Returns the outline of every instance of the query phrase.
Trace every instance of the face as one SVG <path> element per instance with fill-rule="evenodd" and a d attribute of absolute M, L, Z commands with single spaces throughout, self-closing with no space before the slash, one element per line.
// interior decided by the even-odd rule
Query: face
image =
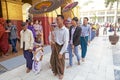
<path fill-rule="evenodd" d="M 71 26 L 71 23 L 67 23 L 66 26 L 69 27 Z"/>
<path fill-rule="evenodd" d="M 27 24 L 21 29 L 26 30 L 28 25 Z"/>
<path fill-rule="evenodd" d="M 39 22 L 37 19 L 35 23 L 38 24 Z"/>
<path fill-rule="evenodd" d="M 84 25 L 87 25 L 88 24 L 88 20 L 86 19 L 84 19 L 83 22 Z"/>
<path fill-rule="evenodd" d="M 63 23 L 63 19 L 61 17 L 57 17 L 56 20 L 58 25 L 61 25 Z"/>
<path fill-rule="evenodd" d="M 74 27 L 76 25 L 76 21 L 72 20 L 72 22 L 71 22 Z"/>
<path fill-rule="evenodd" d="M 42 21 L 40 21 L 39 23 L 41 26 L 42 22 Z"/>
<path fill-rule="evenodd" d="M 13 24 L 11 22 L 7 24 L 10 26 Z"/>
<path fill-rule="evenodd" d="M 31 22 L 31 25 L 33 25 L 33 22 Z"/>

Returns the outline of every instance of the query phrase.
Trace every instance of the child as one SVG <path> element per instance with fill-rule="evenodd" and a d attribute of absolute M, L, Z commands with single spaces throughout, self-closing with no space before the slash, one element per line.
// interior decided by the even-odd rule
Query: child
<path fill-rule="evenodd" d="M 43 56 L 43 48 L 39 37 L 37 35 L 36 41 L 34 45 L 36 45 L 34 47 L 33 54 L 34 52 L 33 61 L 32 70 L 36 73 L 34 74 L 39 74 L 39 73 L 41 69 L 41 64 Z"/>

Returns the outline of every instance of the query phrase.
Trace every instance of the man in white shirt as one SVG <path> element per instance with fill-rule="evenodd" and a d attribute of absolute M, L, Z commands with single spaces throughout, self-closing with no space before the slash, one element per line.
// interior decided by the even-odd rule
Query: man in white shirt
<path fill-rule="evenodd" d="M 26 60 L 26 66 L 27 68 L 26 73 L 29 73 L 32 68 L 33 59 L 32 61 L 33 56 L 32 52 L 33 48 L 34 38 L 32 33 L 33 32 L 28 29 L 27 28 L 28 25 L 24 22 L 23 22 L 21 26 L 22 26 L 23 29 L 22 30 L 20 33 L 21 38 L 20 41 L 21 39 L 21 44 L 20 48 L 24 49 L 23 50 L 23 53 Z"/>
<path fill-rule="evenodd" d="M 61 80 L 63 77 L 64 73 L 65 61 L 64 54 L 67 49 L 69 38 L 69 30 L 65 27 L 63 23 L 64 21 L 64 16 L 62 15 L 58 15 L 56 20 L 57 22 L 58 27 L 55 29 L 55 38 L 54 51 L 52 51 L 52 58 L 53 58 L 51 62 L 51 64 L 52 70 L 55 75 L 59 75 L 59 79 Z"/>

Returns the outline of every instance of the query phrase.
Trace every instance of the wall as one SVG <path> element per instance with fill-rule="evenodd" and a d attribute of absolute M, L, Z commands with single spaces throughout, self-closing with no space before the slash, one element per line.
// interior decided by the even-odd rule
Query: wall
<path fill-rule="evenodd" d="M 15 22 L 15 26 L 16 24 L 18 29 L 18 35 L 21 30 L 21 23 L 23 18 L 22 17 L 22 2 L 19 1 L 21 0 L 17 1 L 18 0 L 14 1 L 10 0 L 6 0 L 7 2 L 6 4 L 5 0 L 3 0 L 1 1 L 2 5 L 2 11 L 3 17 L 5 20 L 10 19 L 14 24 Z"/>

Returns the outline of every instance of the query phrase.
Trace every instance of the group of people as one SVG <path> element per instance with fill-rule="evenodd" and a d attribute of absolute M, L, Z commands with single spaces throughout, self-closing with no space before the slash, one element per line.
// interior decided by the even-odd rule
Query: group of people
<path fill-rule="evenodd" d="M 50 67 L 52 71 L 55 76 L 58 75 L 60 80 L 62 80 L 64 75 L 65 65 L 65 54 L 66 50 L 68 50 L 69 56 L 69 65 L 66 67 L 69 68 L 73 66 L 73 57 L 74 53 L 77 59 L 78 65 L 80 65 L 81 59 L 83 63 L 85 60 L 86 55 L 87 51 L 87 48 L 89 40 L 90 30 L 91 29 L 89 24 L 88 23 L 88 19 L 89 18 L 85 17 L 82 25 L 80 26 L 78 25 L 78 21 L 79 21 L 77 17 L 74 17 L 70 22 L 68 21 L 70 23 L 68 27 L 67 24 L 65 27 L 64 22 L 64 16 L 62 15 L 57 15 L 56 22 L 51 24 L 51 30 L 49 38 L 50 43 L 52 52 L 50 58 Z M 21 32 L 20 33 L 21 39 L 20 37 L 21 47 L 23 49 L 23 53 L 26 60 L 26 65 L 27 69 L 26 72 L 29 73 L 32 69 L 37 75 L 40 72 L 41 68 L 41 62 L 44 54 L 43 49 L 43 44 L 41 38 L 41 33 L 42 31 L 34 33 L 33 29 L 34 30 L 38 30 L 42 28 L 34 27 L 36 28 L 32 29 L 30 26 L 29 27 L 27 23 L 23 22 L 22 24 L 22 28 L 23 28 Z M 80 58 L 79 45 L 81 45 L 81 56 Z M 31 24 L 33 24 L 32 22 Z"/>
<path fill-rule="evenodd" d="M 77 17 L 72 18 L 74 19 L 68 19 L 66 22 L 66 26 L 64 23 L 64 16 L 62 15 L 57 15 L 56 22 L 53 22 L 51 25 L 51 29 L 50 33 L 49 40 L 51 47 L 52 52 L 50 58 L 50 67 L 54 75 L 58 75 L 60 80 L 62 80 L 64 75 L 65 65 L 65 54 L 66 50 L 68 51 L 69 55 L 69 65 L 66 67 L 69 68 L 73 66 L 73 57 L 75 54 L 77 61 L 78 65 L 80 65 L 82 59 L 82 62 L 86 62 L 85 61 L 87 50 L 87 46 L 88 46 L 90 41 L 91 27 L 88 23 L 89 19 L 86 17 L 84 18 L 83 23 L 84 24 L 79 25 L 78 23 L 79 21 Z M 27 67 L 26 73 L 28 73 L 32 70 L 37 74 L 40 72 L 41 68 L 41 62 L 43 58 L 44 53 L 43 48 L 43 29 L 40 22 L 37 20 L 36 19 L 35 24 L 32 21 L 22 22 L 21 27 L 22 25 L 22 29 L 20 33 L 20 47 L 23 51 L 23 54 L 26 60 L 26 69 Z M 16 41 L 18 37 L 17 32 L 17 28 L 13 25 L 12 25 L 10 21 L 7 22 L 10 23 L 9 26 L 11 25 L 14 26 L 9 29 L 9 27 L 6 27 L 6 31 L 5 28 L 1 25 L 3 24 L 1 20 L 0 23 L 0 39 L 3 39 L 3 35 L 6 35 L 6 33 L 11 33 L 8 35 L 13 35 L 6 41 L 10 41 L 12 45 L 12 52 L 17 53 L 16 45 Z M 5 47 L 6 45 L 0 41 L 0 46 L 4 45 Z M 80 57 L 79 46 L 81 46 L 81 55 Z M 2 51 L 2 47 L 0 47 L 1 49 Z M 6 50 L 7 51 L 3 53 L 5 53 L 8 51 Z M 13 32 L 11 31 L 14 30 Z"/>
<path fill-rule="evenodd" d="M 6 21 L 2 18 L 0 18 L 0 53 L 2 53 L 2 57 L 5 57 L 9 55 L 8 51 L 10 48 L 11 45 L 12 47 L 12 48 L 11 52 L 15 54 L 19 53 L 18 52 L 16 44 L 17 46 L 17 40 L 19 43 L 20 39 L 20 36 L 18 36 L 18 30 L 16 25 L 10 20 L 6 20 Z M 42 27 L 41 23 L 42 25 L 41 21 L 36 20 L 35 22 L 30 21 L 26 21 L 27 25 L 28 25 L 27 28 L 32 31 L 33 37 L 34 35 L 34 41 L 38 36 L 42 38 L 38 38 L 41 39 L 41 40 L 43 44 L 43 31 Z"/>
<path fill-rule="evenodd" d="M 50 66 L 54 75 L 58 75 L 60 80 L 62 80 L 64 75 L 65 65 L 65 54 L 66 50 L 68 51 L 69 55 L 69 65 L 66 67 L 69 68 L 73 66 L 73 57 L 74 53 L 77 59 L 78 65 L 80 65 L 80 61 L 81 59 L 79 59 L 82 58 L 82 61 L 83 63 L 85 60 L 86 55 L 87 51 L 87 47 L 89 43 L 89 40 L 91 29 L 90 25 L 88 23 L 88 18 L 86 17 L 84 18 L 83 23 L 81 26 L 78 24 L 79 21 L 77 17 L 74 17 L 71 21 L 69 18 L 66 22 L 66 25 L 64 25 L 64 16 L 62 15 L 58 15 L 56 19 L 56 22 L 58 23 L 52 23 L 51 27 L 50 40 L 50 41 L 52 52 L 50 60 Z M 80 56 L 79 47 L 80 44 L 81 46 L 81 58 Z"/>

